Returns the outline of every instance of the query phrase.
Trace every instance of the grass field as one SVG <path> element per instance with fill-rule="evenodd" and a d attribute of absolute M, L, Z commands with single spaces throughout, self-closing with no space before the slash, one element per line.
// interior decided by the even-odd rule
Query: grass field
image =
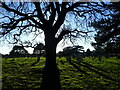
<path fill-rule="evenodd" d="M 70 60 L 72 61 L 67 61 L 64 57 L 62 58 L 57 58 L 57 64 L 60 70 L 61 76 L 61 83 L 63 90 L 67 90 L 72 89 L 72 90 L 80 88 L 84 90 L 120 90 L 120 59 L 116 59 L 115 57 L 108 58 L 104 58 L 104 56 L 100 62 L 97 58 L 93 60 L 92 59 L 87 57 L 83 59 L 83 61 L 82 63 L 78 63 L 78 61 L 74 59 Z M 43 57 L 40 58 L 40 62 L 34 65 L 35 66 L 30 66 L 38 59 L 33 57 L 29 58 L 25 57 L 23 58 L 14 58 L 2 59 L 2 88 L 4 89 L 23 88 L 33 89 L 34 88 L 40 88 L 41 81 L 42 77 L 42 70 L 45 64 L 45 58 Z"/>

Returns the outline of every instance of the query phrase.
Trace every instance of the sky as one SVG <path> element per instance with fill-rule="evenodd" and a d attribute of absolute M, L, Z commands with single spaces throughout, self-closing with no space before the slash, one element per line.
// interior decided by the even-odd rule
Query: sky
<path fill-rule="evenodd" d="M 79 40 L 79 43 L 78 41 L 76 45 L 78 45 L 83 46 L 85 51 L 89 48 L 91 51 L 94 50 L 94 46 L 93 48 L 90 43 L 95 41 L 93 39 L 86 41 L 83 39 L 84 40 Z M 10 54 L 8 53 L 12 50 L 13 46 L 12 44 L 4 43 L 0 43 L 0 53 L 3 54 Z M 71 42 L 70 41 L 66 42 L 68 43 L 64 45 L 63 42 L 63 40 L 62 40 L 58 43 L 56 52 L 59 53 L 57 52 L 64 50 L 62 49 L 68 46 L 73 46 Z M 33 52 L 33 48 L 25 48 L 31 55 Z M 42 42 L 44 41 L 44 38 L 40 39 L 42 40 L 38 39 Z M 39 36 L 39 38 L 40 38 L 40 37 Z"/>
<path fill-rule="evenodd" d="M 8 53 L 12 50 L 13 46 L 14 45 L 9 44 L 6 42 L 0 42 L 0 53 L 5 54 L 10 54 Z M 91 40 L 86 41 L 88 42 L 84 41 L 84 39 L 80 39 L 82 40 L 78 40 L 80 41 L 76 43 L 78 44 L 76 45 L 83 46 L 85 51 L 89 48 L 91 51 L 95 49 L 89 44 L 93 41 L 95 41 L 93 39 Z M 72 46 L 73 45 L 69 42 L 66 43 L 69 43 L 64 45 L 63 46 L 62 41 L 58 44 L 57 49 L 56 53 L 57 52 L 62 51 L 63 48 L 68 46 Z M 40 37 L 38 37 L 37 41 L 44 42 L 44 39 L 42 34 L 42 38 Z M 26 48 L 26 51 L 27 49 L 29 53 L 32 53 L 33 52 L 33 48 Z M 24 40 L 25 38 L 27 40 L 29 37 L 27 36 L 28 35 L 24 36 Z M 71 17 L 70 16 L 70 18 L 71 18 Z M 74 25 L 74 24 L 73 23 L 73 25 Z M 31 36 L 30 38 L 31 39 Z"/>

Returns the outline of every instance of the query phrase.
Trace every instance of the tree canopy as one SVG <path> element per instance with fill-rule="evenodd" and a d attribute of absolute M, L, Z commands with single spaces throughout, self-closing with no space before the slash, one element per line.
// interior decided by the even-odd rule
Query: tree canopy
<path fill-rule="evenodd" d="M 40 35 L 42 32 L 43 29 L 45 35 L 46 33 L 47 32 L 52 33 L 54 37 L 56 37 L 57 42 L 64 38 L 69 38 L 72 42 L 74 36 L 75 37 L 81 37 L 81 36 L 85 37 L 88 33 L 92 31 L 87 29 L 88 25 L 86 24 L 91 22 L 91 20 L 94 21 L 98 15 L 101 16 L 100 12 L 105 15 L 106 8 L 105 10 L 105 3 L 98 3 L 92 2 L 94 3 L 84 2 L 80 2 L 78 3 L 74 2 L 69 3 L 69 2 L 64 3 L 56 2 L 50 2 L 52 3 L 46 2 L 42 2 L 38 3 L 34 2 L 29 3 L 21 2 L 1 2 L 2 5 L 1 10 L 1 16 L 2 22 L 1 24 L 2 28 L 0 32 L 0 37 L 3 37 L 4 35 L 4 38 L 12 43 L 16 43 L 18 42 L 23 44 L 25 42 L 34 41 L 36 37 Z M 32 33 L 33 38 L 31 39 L 33 40 L 24 40 L 24 35 L 28 35 Z M 13 40 L 7 38 L 11 37 Z M 47 30 L 48 28 L 52 30 Z M 83 27 L 85 28 L 80 28 Z"/>
<path fill-rule="evenodd" d="M 106 54 L 107 53 L 111 55 L 118 55 L 119 53 L 119 51 L 118 51 L 120 48 L 120 38 L 119 40 L 120 36 L 120 8 L 119 10 L 120 6 L 120 2 L 115 3 L 115 2 L 113 3 L 108 7 L 113 10 L 113 13 L 109 16 L 112 16 L 106 19 L 106 18 L 100 20 L 100 21 L 94 22 L 93 21 L 92 26 L 97 29 L 97 33 L 95 37 L 95 39 L 96 43 L 91 44 L 97 49 L 98 48 L 105 49 L 103 50 Z"/>
<path fill-rule="evenodd" d="M 120 6 L 120 2 L 119 2 L 114 3 L 116 2 L 112 3 L 113 4 L 108 7 L 113 10 L 113 11 L 109 18 L 103 18 L 99 21 L 94 22 L 93 21 L 92 26 L 98 30 L 95 40 L 101 42 L 99 43 L 103 43 L 107 42 L 107 41 L 112 39 L 118 36 L 119 38 L 120 32 L 120 8 L 119 10 Z"/>

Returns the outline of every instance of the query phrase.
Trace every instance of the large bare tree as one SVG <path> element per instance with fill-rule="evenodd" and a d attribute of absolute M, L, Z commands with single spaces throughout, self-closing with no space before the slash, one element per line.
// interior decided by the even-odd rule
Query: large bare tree
<path fill-rule="evenodd" d="M 106 15 L 107 8 L 107 4 L 103 3 L 104 2 L 99 3 L 93 2 L 92 3 L 88 2 L 61 2 L 57 1 L 59 2 L 1 2 L 1 12 L 0 10 L 1 15 L 0 17 L 2 20 L 2 29 L 0 29 L 0 37 L 5 39 L 6 40 L 13 40 L 12 43 L 16 43 L 21 42 L 21 36 L 31 34 L 29 33 L 34 33 L 33 41 L 42 31 L 44 32 L 45 40 L 46 60 L 46 61 L 43 74 L 41 88 L 44 89 L 48 89 L 57 90 L 61 89 L 60 80 L 60 73 L 58 68 L 56 64 L 56 48 L 57 44 L 64 38 L 65 40 L 67 37 L 73 40 L 72 38 L 75 37 L 87 36 L 89 31 L 90 32 L 92 31 L 87 29 L 88 26 L 90 22 L 96 19 L 99 20 L 99 19 L 102 15 L 107 16 L 108 16 L 108 12 Z M 9 39 L 9 38 L 13 38 L 14 39 Z M 85 28 L 80 28 L 83 27 Z"/>

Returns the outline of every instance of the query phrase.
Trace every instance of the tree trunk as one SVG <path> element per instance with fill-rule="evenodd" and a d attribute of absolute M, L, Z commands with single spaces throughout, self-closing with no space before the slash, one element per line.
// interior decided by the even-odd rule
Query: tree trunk
<path fill-rule="evenodd" d="M 42 90 L 61 90 L 60 79 L 60 73 L 58 68 L 56 64 L 56 47 L 57 45 L 54 37 L 53 39 L 51 35 L 49 38 L 47 34 L 46 36 L 48 37 L 45 38 L 45 42 L 46 54 L 46 61 L 45 66 L 43 72 L 42 80 L 41 87 Z"/>

